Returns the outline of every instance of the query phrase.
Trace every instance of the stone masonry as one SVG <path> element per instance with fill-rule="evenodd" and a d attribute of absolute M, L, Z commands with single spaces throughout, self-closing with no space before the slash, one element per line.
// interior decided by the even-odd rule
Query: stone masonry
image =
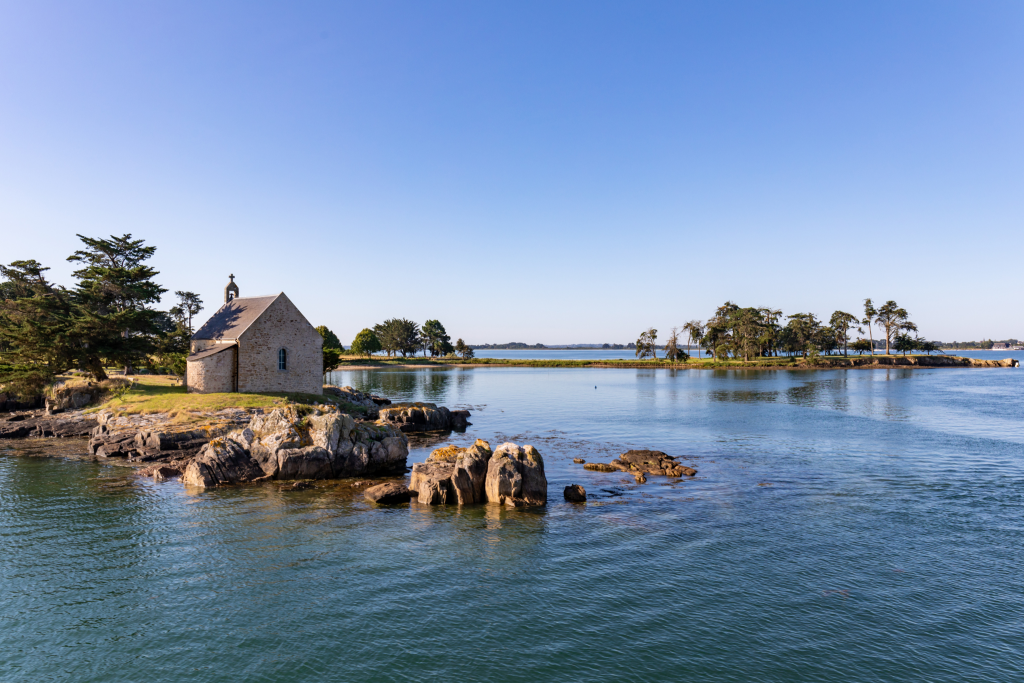
<path fill-rule="evenodd" d="M 322 394 L 322 337 L 283 292 L 275 296 L 242 298 L 237 296 L 237 285 L 233 291 L 226 292 L 224 304 L 193 336 L 187 367 L 187 383 L 189 392 L 208 393 L 237 391 L 254 393 L 277 392 L 294 392 Z M 280 367 L 282 349 L 285 355 L 284 369 Z M 225 347 L 220 352 L 213 352 L 217 347 Z"/>
<path fill-rule="evenodd" d="M 253 324 L 239 337 L 238 390 L 242 392 L 297 392 L 322 394 L 323 380 L 322 337 L 288 298 L 282 293 Z M 287 351 L 287 370 L 278 370 L 278 351 L 283 348 Z"/>

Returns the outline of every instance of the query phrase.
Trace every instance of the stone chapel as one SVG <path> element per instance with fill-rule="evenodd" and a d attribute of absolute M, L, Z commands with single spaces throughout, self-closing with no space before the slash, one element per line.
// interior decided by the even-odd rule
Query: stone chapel
<path fill-rule="evenodd" d="M 202 393 L 246 392 L 255 393 L 278 392 L 295 392 L 322 394 L 322 337 L 283 292 L 273 296 L 241 297 L 232 274 L 225 290 L 225 302 L 192 337 L 190 353 L 187 359 L 186 383 L 189 392 Z"/>

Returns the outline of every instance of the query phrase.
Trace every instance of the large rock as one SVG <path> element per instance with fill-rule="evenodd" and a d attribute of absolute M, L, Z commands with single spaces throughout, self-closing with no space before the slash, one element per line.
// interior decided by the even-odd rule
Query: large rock
<path fill-rule="evenodd" d="M 260 466 L 241 445 L 227 438 L 217 438 L 207 444 L 187 467 L 183 476 L 183 484 L 198 487 L 207 487 L 255 480 L 264 476 Z"/>
<path fill-rule="evenodd" d="M 506 443 L 499 447 L 489 460 L 485 486 L 485 494 L 488 501 L 511 506 L 515 506 L 546 503 L 547 484 L 542 457 L 533 446 L 519 446 L 513 443 Z"/>
<path fill-rule="evenodd" d="M 439 407 L 432 403 L 403 403 L 381 408 L 379 412 L 379 419 L 398 428 L 403 432 L 447 431 L 454 429 L 464 429 L 468 424 L 469 411 L 451 411 L 443 406 Z"/>
<path fill-rule="evenodd" d="M 586 502 L 587 498 L 586 491 L 582 486 L 573 484 L 565 487 L 563 493 L 564 499 L 568 502 L 577 503 Z"/>
<path fill-rule="evenodd" d="M 248 449 L 265 474 L 276 479 L 316 479 L 404 473 L 408 451 L 408 440 L 401 432 L 386 424 L 357 423 L 353 418 L 334 407 L 325 405 L 314 408 L 290 406 L 276 409 L 268 414 L 255 416 L 247 428 L 230 433 L 228 437 Z"/>
<path fill-rule="evenodd" d="M 455 467 L 452 477 L 452 487 L 456 494 L 457 501 L 460 505 L 482 503 L 486 501 L 485 492 L 485 487 L 488 464 L 492 454 L 489 444 L 485 441 L 478 439 L 473 446 L 461 452 L 455 463 Z"/>
<path fill-rule="evenodd" d="M 394 483 L 385 483 L 368 488 L 364 493 L 364 497 L 372 502 L 382 505 L 391 505 L 405 503 L 410 501 L 412 494 L 409 488 L 403 485 Z"/>
<path fill-rule="evenodd" d="M 437 449 L 431 453 L 426 462 L 414 464 L 410 487 L 417 492 L 419 502 L 430 504 L 445 504 L 449 503 L 468 504 L 482 503 L 486 501 L 484 489 L 489 460 L 492 454 L 489 444 L 485 441 L 479 439 L 470 447 L 463 450 L 452 445 Z"/>
<path fill-rule="evenodd" d="M 494 453 L 487 442 L 479 439 L 470 447 L 465 449 L 449 446 L 437 449 L 429 456 L 426 462 L 413 464 L 410 487 L 418 496 L 418 502 L 426 504 L 458 504 L 463 505 L 487 502 L 515 506 L 547 503 L 547 484 L 542 457 L 534 447 L 505 443 Z"/>
<path fill-rule="evenodd" d="M 454 504 L 458 501 L 452 482 L 452 476 L 455 470 L 455 464 L 451 462 L 427 462 L 413 464 L 410 482 L 410 489 L 416 492 L 418 502 L 431 505 Z"/>

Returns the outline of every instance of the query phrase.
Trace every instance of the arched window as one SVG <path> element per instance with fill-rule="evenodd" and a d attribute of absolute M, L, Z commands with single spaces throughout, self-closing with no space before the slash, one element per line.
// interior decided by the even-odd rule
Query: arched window
<path fill-rule="evenodd" d="M 278 357 L 278 369 L 283 371 L 287 369 L 287 350 L 283 348 L 279 350 Z"/>

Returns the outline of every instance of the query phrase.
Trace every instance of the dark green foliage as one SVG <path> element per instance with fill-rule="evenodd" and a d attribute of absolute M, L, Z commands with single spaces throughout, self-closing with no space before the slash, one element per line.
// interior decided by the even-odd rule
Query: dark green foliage
<path fill-rule="evenodd" d="M 179 290 L 174 293 L 178 298 L 179 302 L 177 306 L 172 309 L 172 315 L 175 310 L 179 311 L 183 325 L 187 328 L 190 338 L 194 331 L 192 325 L 192 318 L 203 310 L 203 304 L 199 295 L 193 292 Z"/>
<path fill-rule="evenodd" d="M 897 352 L 902 352 L 905 357 L 908 351 L 913 351 L 916 346 L 916 340 L 908 334 L 901 333 L 896 335 L 893 340 L 893 347 Z"/>
<path fill-rule="evenodd" d="M 323 373 L 326 373 L 334 369 L 340 361 L 344 349 L 338 337 L 330 329 L 322 325 L 315 328 L 323 339 L 322 351 L 323 365 Z"/>
<path fill-rule="evenodd" d="M 99 381 L 106 378 L 102 362 L 133 368 L 144 363 L 147 357 L 158 350 L 159 314 L 148 306 L 159 301 L 161 294 L 167 291 L 153 281 L 158 272 L 143 263 L 155 253 L 155 247 L 145 246 L 142 240 L 132 240 L 130 234 L 108 239 L 89 238 L 79 235 L 86 248 L 75 252 L 68 260 L 82 264 L 82 268 L 73 273 L 79 282 L 72 292 L 74 312 L 70 331 L 84 342 L 88 351 L 82 363 Z"/>
<path fill-rule="evenodd" d="M 474 352 L 460 337 L 457 341 L 454 347 L 455 353 L 456 353 L 466 360 L 474 358 Z"/>
<path fill-rule="evenodd" d="M 72 330 L 76 309 L 69 292 L 49 282 L 44 275 L 47 269 L 34 260 L 12 262 L 7 266 L 0 266 L 0 273 L 6 280 L 4 289 L 5 297 L 0 304 L 0 383 L 25 396 L 36 394 L 58 374 L 75 366 L 83 351 L 83 343 Z"/>
<path fill-rule="evenodd" d="M 669 361 L 676 362 L 680 361 L 684 362 L 689 359 L 689 355 L 678 346 L 678 333 L 677 328 L 672 328 L 671 333 L 667 340 L 665 345 L 666 357 Z"/>
<path fill-rule="evenodd" d="M 890 300 L 878 309 L 875 324 L 884 329 L 886 337 L 886 354 L 890 354 L 890 345 L 895 342 L 896 337 L 904 332 L 917 331 L 917 326 L 909 320 L 909 313 L 894 301 Z"/>
<path fill-rule="evenodd" d="M 651 328 L 642 332 L 636 343 L 636 349 L 635 353 L 636 357 L 642 359 L 648 357 L 657 359 L 656 350 L 657 329 Z"/>
<path fill-rule="evenodd" d="M 440 356 L 444 356 L 454 351 L 454 347 L 450 344 L 450 338 L 442 324 L 437 320 L 427 320 L 423 325 L 421 329 L 421 337 L 425 348 L 429 353 L 431 357 Z"/>
<path fill-rule="evenodd" d="M 872 352 L 872 345 L 869 340 L 860 338 L 853 342 L 850 346 L 854 351 L 859 353 Z"/>
<path fill-rule="evenodd" d="M 333 348 L 344 352 L 344 347 L 335 333 L 325 326 L 322 325 L 315 328 L 324 340 L 323 345 L 326 348 Z"/>
<path fill-rule="evenodd" d="M 404 358 L 415 353 L 420 344 L 419 337 L 419 326 L 414 322 L 404 319 L 390 319 L 382 323 L 374 326 L 374 331 L 384 351 L 390 356 L 400 352 Z"/>
<path fill-rule="evenodd" d="M 372 329 L 364 329 L 358 333 L 351 346 L 352 353 L 369 356 L 382 350 L 382 344 Z"/>

